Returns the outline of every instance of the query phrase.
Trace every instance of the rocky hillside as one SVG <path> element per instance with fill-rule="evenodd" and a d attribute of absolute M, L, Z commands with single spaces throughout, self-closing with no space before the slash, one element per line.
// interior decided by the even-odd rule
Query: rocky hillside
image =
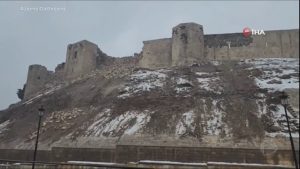
<path fill-rule="evenodd" d="M 7 109 L 0 112 L 0 148 L 33 148 L 38 118 L 37 110 L 42 104 L 47 111 L 43 117 L 41 133 L 40 147 L 46 149 L 55 146 L 88 147 L 112 147 L 118 144 L 181 145 L 194 146 L 233 147 L 250 147 L 273 146 L 277 148 L 289 146 L 284 110 L 279 99 L 280 91 L 285 90 L 290 96 L 289 116 L 292 123 L 293 136 L 299 138 L 299 59 L 280 59 L 260 59 L 236 61 L 212 62 L 200 65 L 195 64 L 187 67 L 176 67 L 168 69 L 152 70 L 136 68 L 116 69 L 97 71 L 69 82 L 53 86 L 38 93 L 29 99 L 12 105 Z"/>

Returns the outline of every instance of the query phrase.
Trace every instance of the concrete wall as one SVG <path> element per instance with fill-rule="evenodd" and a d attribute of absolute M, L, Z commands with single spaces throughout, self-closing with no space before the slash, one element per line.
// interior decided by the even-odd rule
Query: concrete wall
<path fill-rule="evenodd" d="M 54 79 L 54 73 L 50 71 L 48 71 L 46 67 L 39 65 L 30 65 L 28 71 L 28 72 L 25 91 L 24 98 L 24 99 L 28 99 L 29 97 L 33 95 L 40 90 L 43 89 L 48 82 Z"/>
<path fill-rule="evenodd" d="M 66 60 L 64 72 L 65 79 L 70 79 L 75 78 L 88 73 L 96 69 L 97 67 L 97 60 L 98 52 L 99 50 L 97 45 L 85 40 L 69 45 L 68 45 L 66 57 Z"/>
<path fill-rule="evenodd" d="M 54 148 L 51 150 L 39 150 L 37 156 L 37 161 L 59 162 L 74 161 L 83 161 L 106 162 L 115 162 L 119 163 L 136 162 L 142 160 L 168 161 L 189 162 L 206 162 L 210 161 L 219 162 L 253 163 L 281 165 L 293 165 L 293 159 L 291 150 L 266 150 L 262 151 L 258 149 L 225 148 L 194 147 L 185 147 L 163 146 L 148 146 L 126 145 L 117 145 L 115 149 L 85 148 Z M 31 161 L 33 156 L 33 150 L 0 149 L 0 159 L 14 160 L 27 161 Z"/>
<path fill-rule="evenodd" d="M 147 160 L 162 161 L 169 161 L 192 162 L 206 162 L 210 161 L 221 162 L 251 163 L 273 164 L 288 165 L 293 165 L 293 158 L 292 154 L 290 150 L 276 150 L 278 151 L 270 150 L 264 150 L 264 152 L 258 149 L 251 149 L 229 148 L 219 148 L 197 147 L 178 147 L 146 146 L 124 145 L 117 145 L 116 158 L 116 162 L 121 163 L 131 161 Z"/>
<path fill-rule="evenodd" d="M 161 39 L 146 41 L 142 42 L 144 43 L 142 57 L 139 63 L 139 66 L 146 68 L 158 68 L 169 67 L 171 64 L 171 45 L 172 43 L 170 38 L 166 39 Z"/>
<path fill-rule="evenodd" d="M 37 155 L 37 161 L 57 162 L 76 161 L 88 161 L 109 162 L 114 162 L 115 160 L 115 149 L 104 149 L 82 148 L 63 148 L 55 147 L 57 148 L 52 148 L 52 150 L 38 150 Z M 32 150 L 7 149 L 0 149 L 0 159 L 14 160 L 25 161 L 32 161 L 34 151 Z"/>
<path fill-rule="evenodd" d="M 172 65 L 174 66 L 178 66 L 191 64 L 197 62 L 195 63 L 202 61 L 204 58 L 204 45 L 203 28 L 201 25 L 194 23 L 183 23 L 173 28 L 172 33 Z"/>

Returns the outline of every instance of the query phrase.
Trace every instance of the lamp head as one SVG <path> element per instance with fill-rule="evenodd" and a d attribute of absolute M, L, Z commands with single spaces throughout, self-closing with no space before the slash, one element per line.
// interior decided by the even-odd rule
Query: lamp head
<path fill-rule="evenodd" d="M 289 98 L 287 94 L 284 92 L 282 92 L 280 96 L 281 102 L 281 103 L 283 106 L 287 106 L 289 103 L 289 99 L 287 98 Z"/>
<path fill-rule="evenodd" d="M 43 116 L 44 114 L 45 109 L 44 109 L 42 105 L 38 110 L 39 112 L 39 116 Z"/>

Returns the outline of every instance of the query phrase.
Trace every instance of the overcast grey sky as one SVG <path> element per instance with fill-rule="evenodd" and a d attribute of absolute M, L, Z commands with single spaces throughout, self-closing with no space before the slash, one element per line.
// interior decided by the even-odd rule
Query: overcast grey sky
<path fill-rule="evenodd" d="M 67 44 L 85 39 L 97 43 L 101 50 L 110 55 L 118 57 L 131 55 L 135 52 L 140 52 L 142 48 L 142 41 L 159 38 L 171 37 L 171 31 L 172 27 L 182 22 L 195 22 L 203 25 L 205 34 L 239 32 L 245 27 L 247 27 L 267 30 L 272 29 L 284 29 L 299 28 L 299 2 L 295 1 L 228 1 L 193 1 L 189 2 L 179 1 L 118 1 L 114 2 L 102 1 L 95 1 L 87 2 L 81 1 L 53 2 L 32 2 L 28 1 L 16 2 L 0 1 L 0 75 L 1 79 L 0 92 L 0 109 L 7 108 L 8 105 L 18 101 L 16 93 L 17 89 L 22 87 L 26 80 L 28 66 L 31 64 L 38 64 L 45 65 L 49 70 L 54 70 L 55 66 L 65 60 L 66 48 Z M 57 11 L 26 11 L 21 9 L 35 7 L 50 7 L 61 8 Z"/>

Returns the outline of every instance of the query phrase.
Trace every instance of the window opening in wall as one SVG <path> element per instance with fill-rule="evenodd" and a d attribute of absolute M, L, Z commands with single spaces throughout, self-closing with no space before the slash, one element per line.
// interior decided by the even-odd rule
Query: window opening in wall
<path fill-rule="evenodd" d="M 77 51 L 75 51 L 74 56 L 75 60 L 77 57 Z"/>

